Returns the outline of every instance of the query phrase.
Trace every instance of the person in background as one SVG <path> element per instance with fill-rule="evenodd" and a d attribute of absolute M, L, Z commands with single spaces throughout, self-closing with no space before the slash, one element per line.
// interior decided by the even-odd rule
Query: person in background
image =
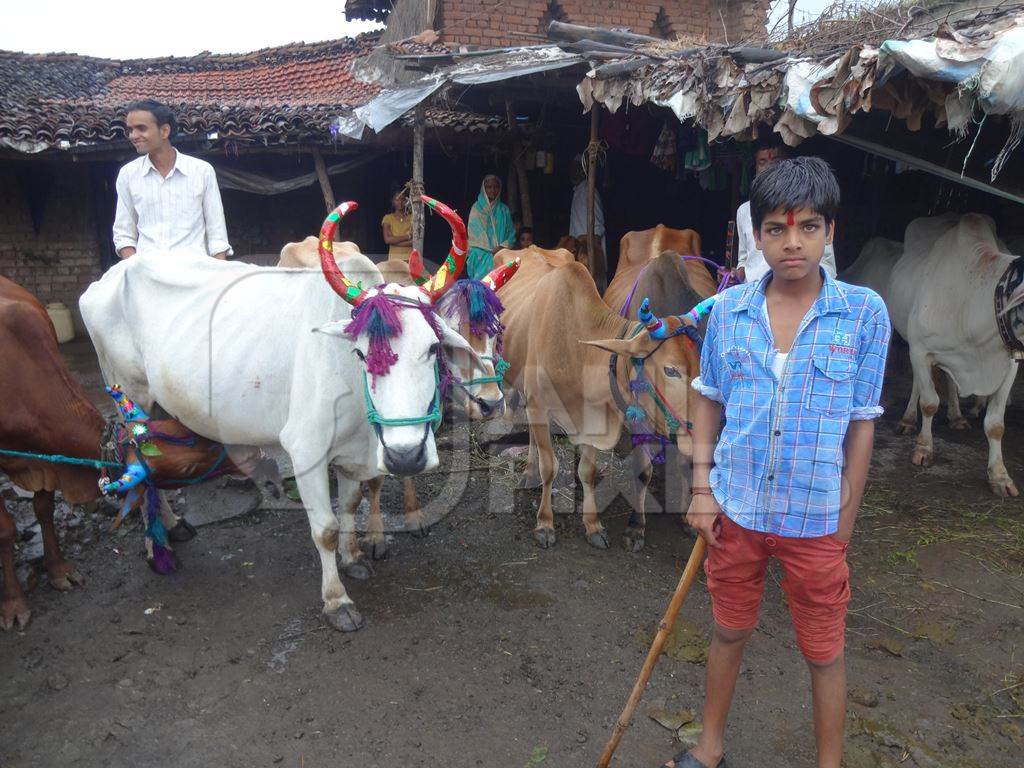
<path fill-rule="evenodd" d="M 411 230 L 412 226 L 411 215 L 408 209 L 408 197 L 403 187 L 391 197 L 392 211 L 383 217 L 381 223 L 384 240 L 389 247 L 388 258 L 408 261 L 412 248 Z"/>
<path fill-rule="evenodd" d="M 493 255 L 503 248 L 512 247 L 516 238 L 511 213 L 507 205 L 500 200 L 502 185 L 497 175 L 489 174 L 483 180 L 478 198 L 472 207 L 468 220 L 469 252 L 466 268 L 467 278 L 478 280 L 486 276 L 493 268 Z"/>
<path fill-rule="evenodd" d="M 516 247 L 519 249 L 524 249 L 534 245 L 534 235 L 532 227 L 522 227 L 519 232 L 519 235 Z"/>
<path fill-rule="evenodd" d="M 121 259 L 129 258 L 138 251 L 188 251 L 224 260 L 233 253 L 228 241 L 223 208 L 215 172 L 209 163 L 180 152 L 171 143 L 176 125 L 174 114 L 168 106 L 148 99 L 130 104 L 126 112 L 126 133 L 140 157 L 121 167 L 116 180 L 117 204 L 113 232 L 114 247 Z"/>
<path fill-rule="evenodd" d="M 582 162 L 582 156 L 577 155 L 574 161 L 574 170 L 572 178 L 574 188 L 570 214 L 570 226 L 569 235 L 577 240 L 581 251 L 585 251 L 589 248 L 587 240 L 588 210 L 588 186 L 587 179 Z M 595 248 L 600 250 L 601 255 L 606 253 L 605 228 L 603 209 L 600 193 L 595 189 L 594 208 L 594 226 Z"/>
<path fill-rule="evenodd" d="M 770 269 L 762 251 L 757 246 L 755 241 L 749 200 L 737 209 L 736 217 L 737 245 L 737 265 L 736 274 L 740 282 L 759 282 Z M 755 151 L 755 178 L 777 162 L 786 158 L 786 148 L 780 144 L 763 144 Z M 834 279 L 837 271 L 833 246 L 830 242 L 826 247 L 820 265 Z"/>

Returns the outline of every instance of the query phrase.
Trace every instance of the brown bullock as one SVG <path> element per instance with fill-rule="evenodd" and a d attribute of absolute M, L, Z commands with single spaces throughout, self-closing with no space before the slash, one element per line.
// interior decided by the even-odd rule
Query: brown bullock
<path fill-rule="evenodd" d="M 0 367 L 0 396 L 7 405 L 0 412 L 0 448 L 32 453 L 55 454 L 95 460 L 99 459 L 105 421 L 77 383 L 61 358 L 53 325 L 41 303 L 25 289 L 0 276 L 0 358 L 6 363 Z M 34 493 L 33 507 L 43 535 L 44 563 L 52 587 L 64 591 L 83 583 L 83 577 L 62 554 L 53 521 L 55 491 L 59 489 L 68 503 L 82 503 L 99 498 L 99 472 L 92 468 L 0 455 L 0 471 L 18 486 Z M 0 559 L 4 580 L 0 601 L 0 628 L 25 627 L 32 613 L 16 575 L 13 546 L 17 534 L 13 519 L 0 498 Z M 161 444 L 161 456 L 146 458 L 155 479 L 198 477 L 210 469 L 219 455 L 213 443 L 200 439 L 194 446 Z M 164 420 L 152 422 L 154 427 L 165 434 L 180 435 L 183 428 L 175 421 Z M 239 468 L 229 460 L 224 469 L 237 472 Z"/>
<path fill-rule="evenodd" d="M 557 471 L 557 460 L 552 449 L 549 422 L 554 421 L 582 451 L 577 473 L 584 489 L 583 520 L 589 544 L 606 549 L 609 540 L 599 519 L 594 493 L 597 449 L 610 450 L 618 442 L 625 417 L 615 397 L 629 398 L 636 370 L 630 359 L 643 360 L 643 372 L 682 424 L 675 444 L 686 457 L 692 456 L 692 441 L 685 428 L 694 394 L 689 386 L 690 376 L 698 369 L 699 359 L 693 344 L 682 335 L 660 341 L 635 322 L 623 319 L 602 300 L 589 273 L 566 251 L 547 251 L 534 247 L 518 252 L 499 252 L 496 261 L 515 254 L 523 260 L 519 272 L 498 294 L 504 306 L 506 357 L 511 366 L 505 378 L 525 396 L 530 432 L 530 451 L 523 486 L 543 485 L 535 532 L 538 543 L 546 549 L 555 543 L 550 487 Z M 636 515 L 630 522 L 625 539 L 626 548 L 636 551 L 643 547 L 645 523 L 643 512 L 646 490 L 646 481 L 634 484 Z M 658 434 L 668 434 L 666 419 L 648 392 L 638 398 Z"/>

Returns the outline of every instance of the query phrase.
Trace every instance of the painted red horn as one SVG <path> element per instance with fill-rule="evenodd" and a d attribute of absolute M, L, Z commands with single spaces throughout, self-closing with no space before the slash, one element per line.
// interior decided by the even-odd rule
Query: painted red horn
<path fill-rule="evenodd" d="M 326 217 L 320 232 L 318 247 L 322 271 L 329 285 L 346 301 L 354 306 L 359 306 L 366 298 L 366 291 L 346 277 L 338 265 L 333 253 L 333 246 L 334 236 L 341 219 L 350 212 L 358 208 L 358 203 L 349 201 L 342 203 Z"/>

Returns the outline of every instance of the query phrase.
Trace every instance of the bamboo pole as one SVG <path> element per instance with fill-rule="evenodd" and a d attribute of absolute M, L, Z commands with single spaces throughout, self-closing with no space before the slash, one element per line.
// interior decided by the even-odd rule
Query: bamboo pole
<path fill-rule="evenodd" d="M 657 632 L 639 676 L 599 760 L 596 764 L 596 768 L 607 768 L 625 731 L 629 727 L 634 712 L 641 698 L 666 641 L 673 629 L 677 616 L 686 597 L 699 572 L 705 554 L 706 544 L 703 538 L 698 536 L 679 582 Z"/>
<path fill-rule="evenodd" d="M 412 232 L 413 248 L 422 254 L 425 228 L 424 215 L 424 206 L 420 198 L 424 188 L 423 164 L 424 142 L 425 107 L 422 102 L 415 107 L 413 159 L 412 220 Z"/>
<path fill-rule="evenodd" d="M 596 253 L 595 222 L 595 202 L 598 154 L 599 106 L 595 103 L 591 108 L 590 135 L 590 142 L 587 149 L 587 170 L 588 192 L 587 231 L 588 267 L 600 293 L 605 290 L 606 270 L 605 257 L 602 250 L 600 256 Z"/>
<path fill-rule="evenodd" d="M 328 213 L 334 210 L 336 206 L 336 200 L 323 157 L 318 147 L 313 147 L 312 152 L 316 175 L 319 181 L 324 198 Z"/>

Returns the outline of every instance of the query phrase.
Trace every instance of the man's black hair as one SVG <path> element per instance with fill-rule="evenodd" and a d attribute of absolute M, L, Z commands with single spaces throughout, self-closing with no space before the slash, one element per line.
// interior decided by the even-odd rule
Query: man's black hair
<path fill-rule="evenodd" d="M 170 137 L 174 137 L 176 130 L 176 119 L 174 113 L 167 105 L 152 99 L 144 99 L 130 104 L 126 107 L 125 114 L 135 111 L 148 111 L 153 115 L 158 128 L 166 125 L 170 125 Z"/>
<path fill-rule="evenodd" d="M 834 174 L 826 162 L 816 157 L 798 157 L 777 162 L 755 177 L 751 187 L 750 213 L 754 229 L 758 232 L 766 215 L 780 208 L 786 211 L 807 208 L 821 215 L 829 225 L 835 221 L 840 201 L 840 189 Z"/>
<path fill-rule="evenodd" d="M 789 149 L 780 139 L 774 138 L 766 138 L 758 140 L 754 150 L 755 154 L 767 150 L 772 150 L 778 154 L 781 159 L 789 157 Z"/>

